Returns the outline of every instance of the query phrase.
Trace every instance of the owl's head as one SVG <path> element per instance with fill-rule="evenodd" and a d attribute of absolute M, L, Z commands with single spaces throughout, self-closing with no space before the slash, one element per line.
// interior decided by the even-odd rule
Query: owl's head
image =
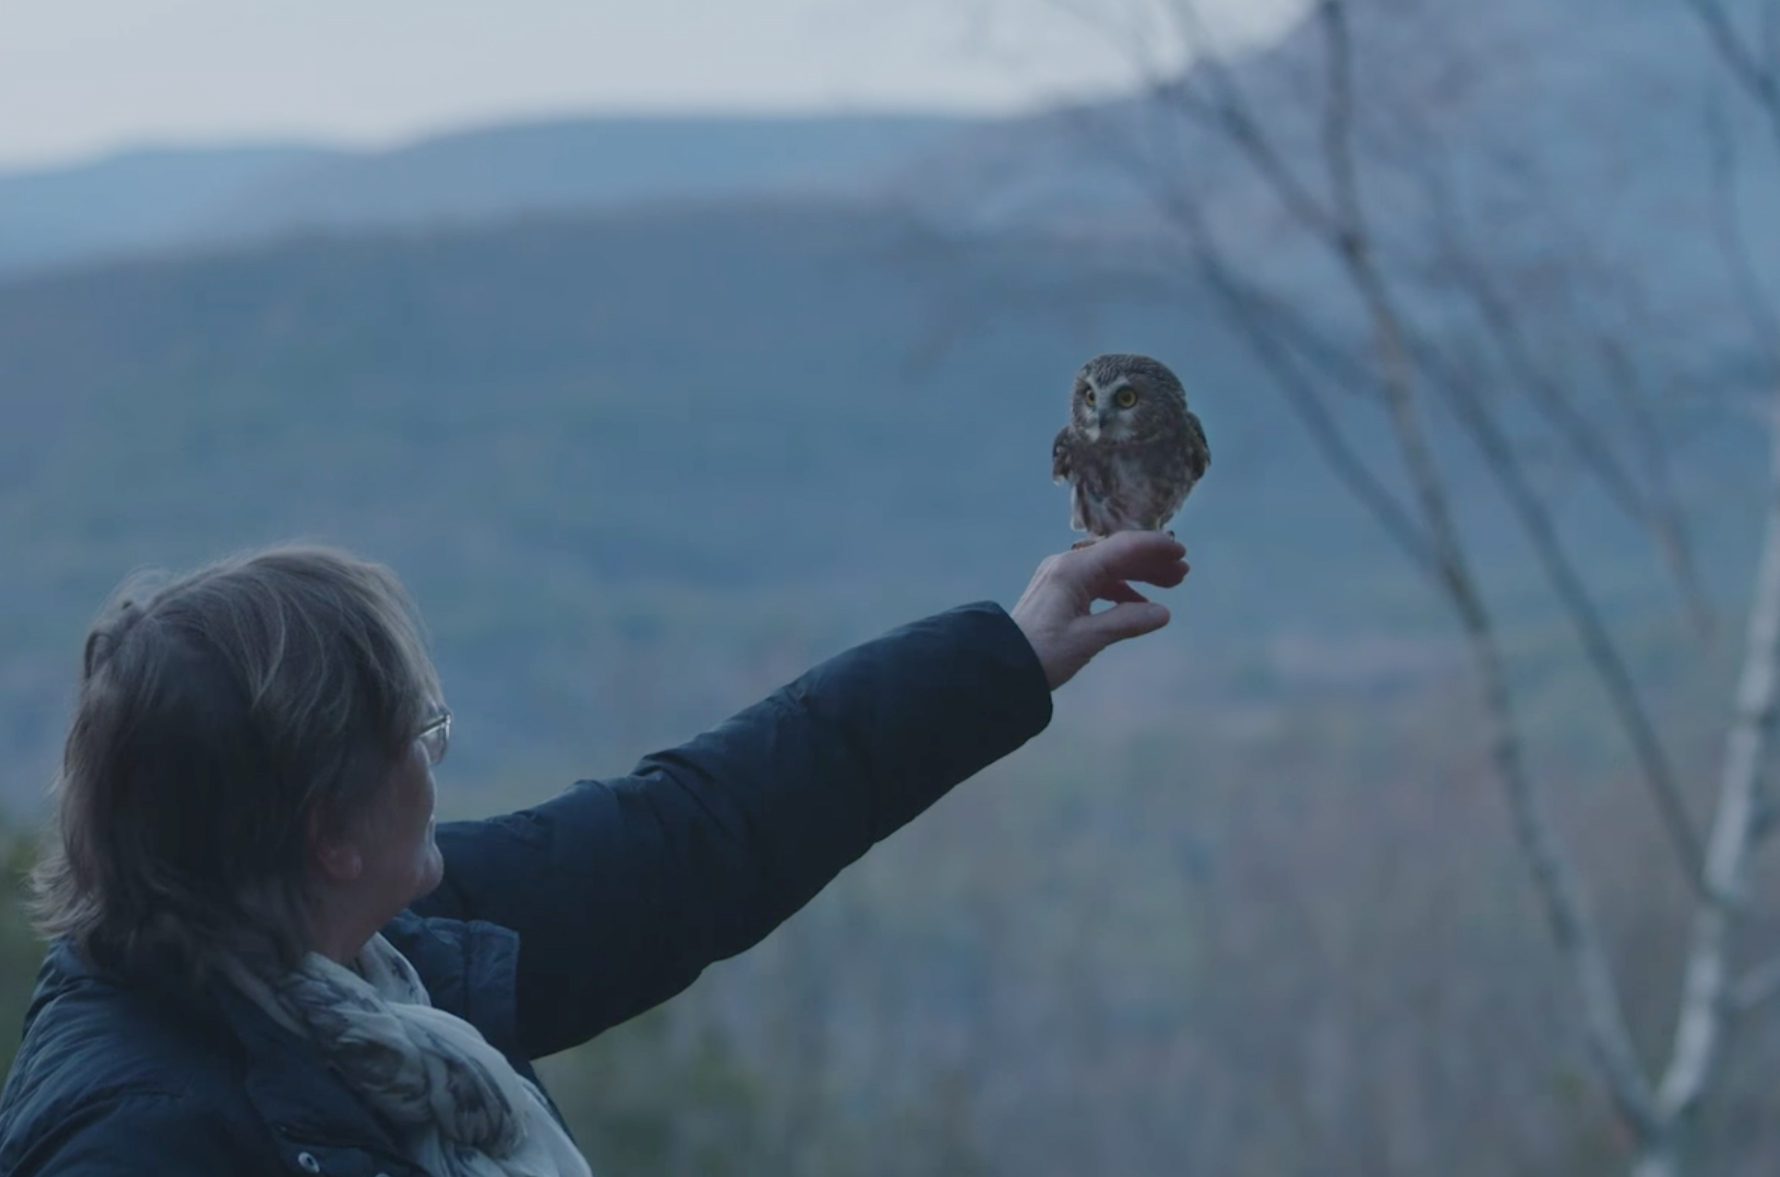
<path fill-rule="evenodd" d="M 1103 354 L 1088 361 L 1076 375 L 1072 396 L 1072 419 L 1092 440 L 1140 440 L 1159 431 L 1166 423 L 1178 420 L 1187 409 L 1183 385 L 1168 367 L 1149 357 L 1130 354 Z"/>

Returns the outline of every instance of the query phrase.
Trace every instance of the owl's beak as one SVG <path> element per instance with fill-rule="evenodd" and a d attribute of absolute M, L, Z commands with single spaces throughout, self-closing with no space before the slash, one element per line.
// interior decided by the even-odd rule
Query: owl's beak
<path fill-rule="evenodd" d="M 1107 427 L 1110 421 L 1112 413 L 1109 407 L 1103 403 L 1096 408 L 1096 424 L 1099 430 L 1104 431 Z"/>

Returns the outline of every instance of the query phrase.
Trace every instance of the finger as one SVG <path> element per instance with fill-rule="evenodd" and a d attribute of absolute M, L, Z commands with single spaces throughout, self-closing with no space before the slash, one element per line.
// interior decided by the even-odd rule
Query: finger
<path fill-rule="evenodd" d="M 1098 567 L 1113 569 L 1129 566 L 1161 565 L 1181 560 L 1186 554 L 1185 546 L 1162 531 L 1134 531 L 1118 532 L 1077 553 L 1086 558 L 1085 563 Z"/>
<path fill-rule="evenodd" d="M 1151 602 L 1115 604 L 1112 608 L 1085 617 L 1078 623 L 1101 647 L 1159 630 L 1169 623 L 1171 615 L 1166 606 Z"/>
<path fill-rule="evenodd" d="M 1132 531 L 1117 533 L 1086 548 L 1060 557 L 1057 570 L 1098 589 L 1105 584 L 1117 581 L 1139 581 L 1169 588 L 1180 584 L 1187 572 L 1182 544 L 1161 532 Z"/>
<path fill-rule="evenodd" d="M 1115 581 L 1099 586 L 1094 594 L 1096 599 L 1127 603 L 1148 603 L 1148 598 L 1123 581 Z"/>

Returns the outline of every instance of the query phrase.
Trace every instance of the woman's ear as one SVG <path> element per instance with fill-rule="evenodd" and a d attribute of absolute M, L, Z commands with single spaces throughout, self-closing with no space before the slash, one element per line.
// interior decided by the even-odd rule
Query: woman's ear
<path fill-rule="evenodd" d="M 317 858 L 325 874 L 332 883 L 347 883 L 356 880 L 363 872 L 363 859 L 356 846 L 346 843 L 330 845 L 322 845 L 317 847 Z"/>
<path fill-rule="evenodd" d="M 314 857 L 324 876 L 332 883 L 349 883 L 360 877 L 364 869 L 363 857 L 355 839 L 345 832 L 331 836 L 324 834 L 319 816 L 312 816 L 309 825 L 309 839 Z"/>

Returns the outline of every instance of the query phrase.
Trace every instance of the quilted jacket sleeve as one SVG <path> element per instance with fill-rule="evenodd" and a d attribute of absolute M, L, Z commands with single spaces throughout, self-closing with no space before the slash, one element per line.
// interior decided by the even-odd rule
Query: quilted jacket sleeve
<path fill-rule="evenodd" d="M 836 656 L 761 702 L 679 748 L 647 756 L 628 778 L 582 782 L 536 808 L 483 821 L 440 826 L 446 882 L 417 912 L 500 923 L 519 932 L 517 1037 L 534 1059 L 575 1045 L 685 989 L 707 965 L 753 946 L 877 842 L 923 811 L 952 787 L 1023 744 L 1049 724 L 1052 703 L 1041 666 L 1021 631 L 997 605 L 982 602 L 927 618 Z"/>

